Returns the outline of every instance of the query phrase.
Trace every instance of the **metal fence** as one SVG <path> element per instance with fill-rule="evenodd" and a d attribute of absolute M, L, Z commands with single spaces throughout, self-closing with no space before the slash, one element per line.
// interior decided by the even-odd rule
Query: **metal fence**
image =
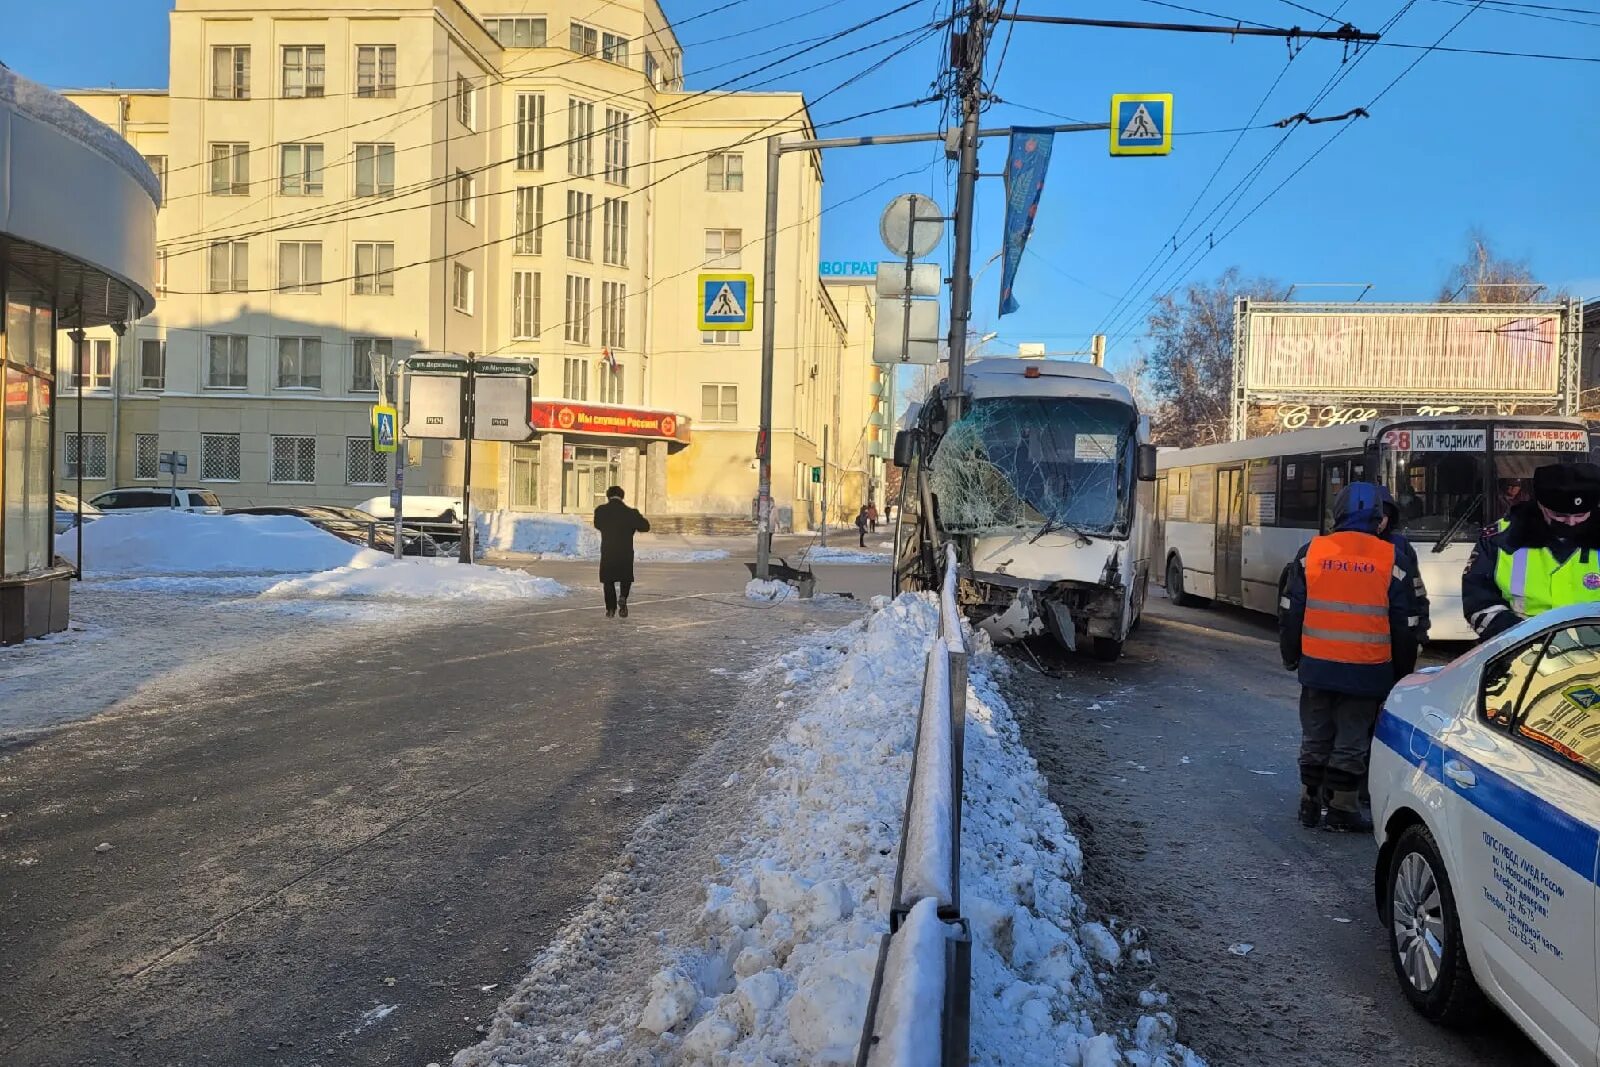
<path fill-rule="evenodd" d="M 968 653 L 956 596 L 957 565 L 954 546 L 947 546 L 940 600 L 939 634 L 927 656 L 890 911 L 890 934 L 883 939 L 857 1056 L 857 1067 L 962 1067 L 968 1062 L 970 1008 L 971 930 L 960 909 L 960 832 Z"/>

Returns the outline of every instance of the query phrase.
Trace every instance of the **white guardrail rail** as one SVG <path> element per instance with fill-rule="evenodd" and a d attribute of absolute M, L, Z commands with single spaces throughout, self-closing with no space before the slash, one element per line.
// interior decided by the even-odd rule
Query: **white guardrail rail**
<path fill-rule="evenodd" d="M 857 1056 L 857 1067 L 965 1067 L 969 1057 L 971 931 L 960 910 L 960 831 L 968 652 L 956 596 L 957 562 L 954 546 L 947 545 L 940 594 L 940 631 L 927 657 L 890 913 L 890 934 L 883 939 Z"/>

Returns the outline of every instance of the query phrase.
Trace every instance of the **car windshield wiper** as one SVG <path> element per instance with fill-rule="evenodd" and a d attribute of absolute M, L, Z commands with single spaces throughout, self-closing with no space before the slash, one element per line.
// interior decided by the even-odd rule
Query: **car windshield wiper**
<path fill-rule="evenodd" d="M 1453 540 L 1456 535 L 1464 527 L 1468 520 L 1483 501 L 1484 497 L 1481 492 L 1468 506 L 1457 520 L 1442 533 L 1432 549 L 1434 553 L 1442 552 Z"/>

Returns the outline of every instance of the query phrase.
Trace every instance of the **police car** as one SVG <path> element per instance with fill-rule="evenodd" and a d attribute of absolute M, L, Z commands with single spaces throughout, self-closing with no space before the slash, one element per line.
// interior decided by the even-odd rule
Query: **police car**
<path fill-rule="evenodd" d="M 1505 1010 L 1556 1063 L 1594 1067 L 1600 1054 L 1600 992 L 1597 988 L 1597 877 L 1600 862 L 1600 604 L 1560 608 L 1526 621 L 1443 667 L 1412 675 L 1393 690 L 1378 721 L 1372 749 L 1370 789 L 1379 855 L 1376 867 L 1377 907 L 1390 932 L 1391 959 L 1404 994 L 1423 1016 L 1447 1024 L 1471 1020 L 1486 996 Z"/>

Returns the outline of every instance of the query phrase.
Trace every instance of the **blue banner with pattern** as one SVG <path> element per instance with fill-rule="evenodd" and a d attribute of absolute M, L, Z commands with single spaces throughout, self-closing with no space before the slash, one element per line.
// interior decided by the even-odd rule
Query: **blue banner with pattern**
<path fill-rule="evenodd" d="M 1012 290 L 1021 256 L 1034 224 L 1053 145 L 1053 132 L 1047 129 L 1018 127 L 1012 131 L 1005 173 L 1006 189 L 1006 211 L 1004 227 L 1003 270 L 1000 286 L 1000 316 L 1016 311 L 1019 307 Z"/>

